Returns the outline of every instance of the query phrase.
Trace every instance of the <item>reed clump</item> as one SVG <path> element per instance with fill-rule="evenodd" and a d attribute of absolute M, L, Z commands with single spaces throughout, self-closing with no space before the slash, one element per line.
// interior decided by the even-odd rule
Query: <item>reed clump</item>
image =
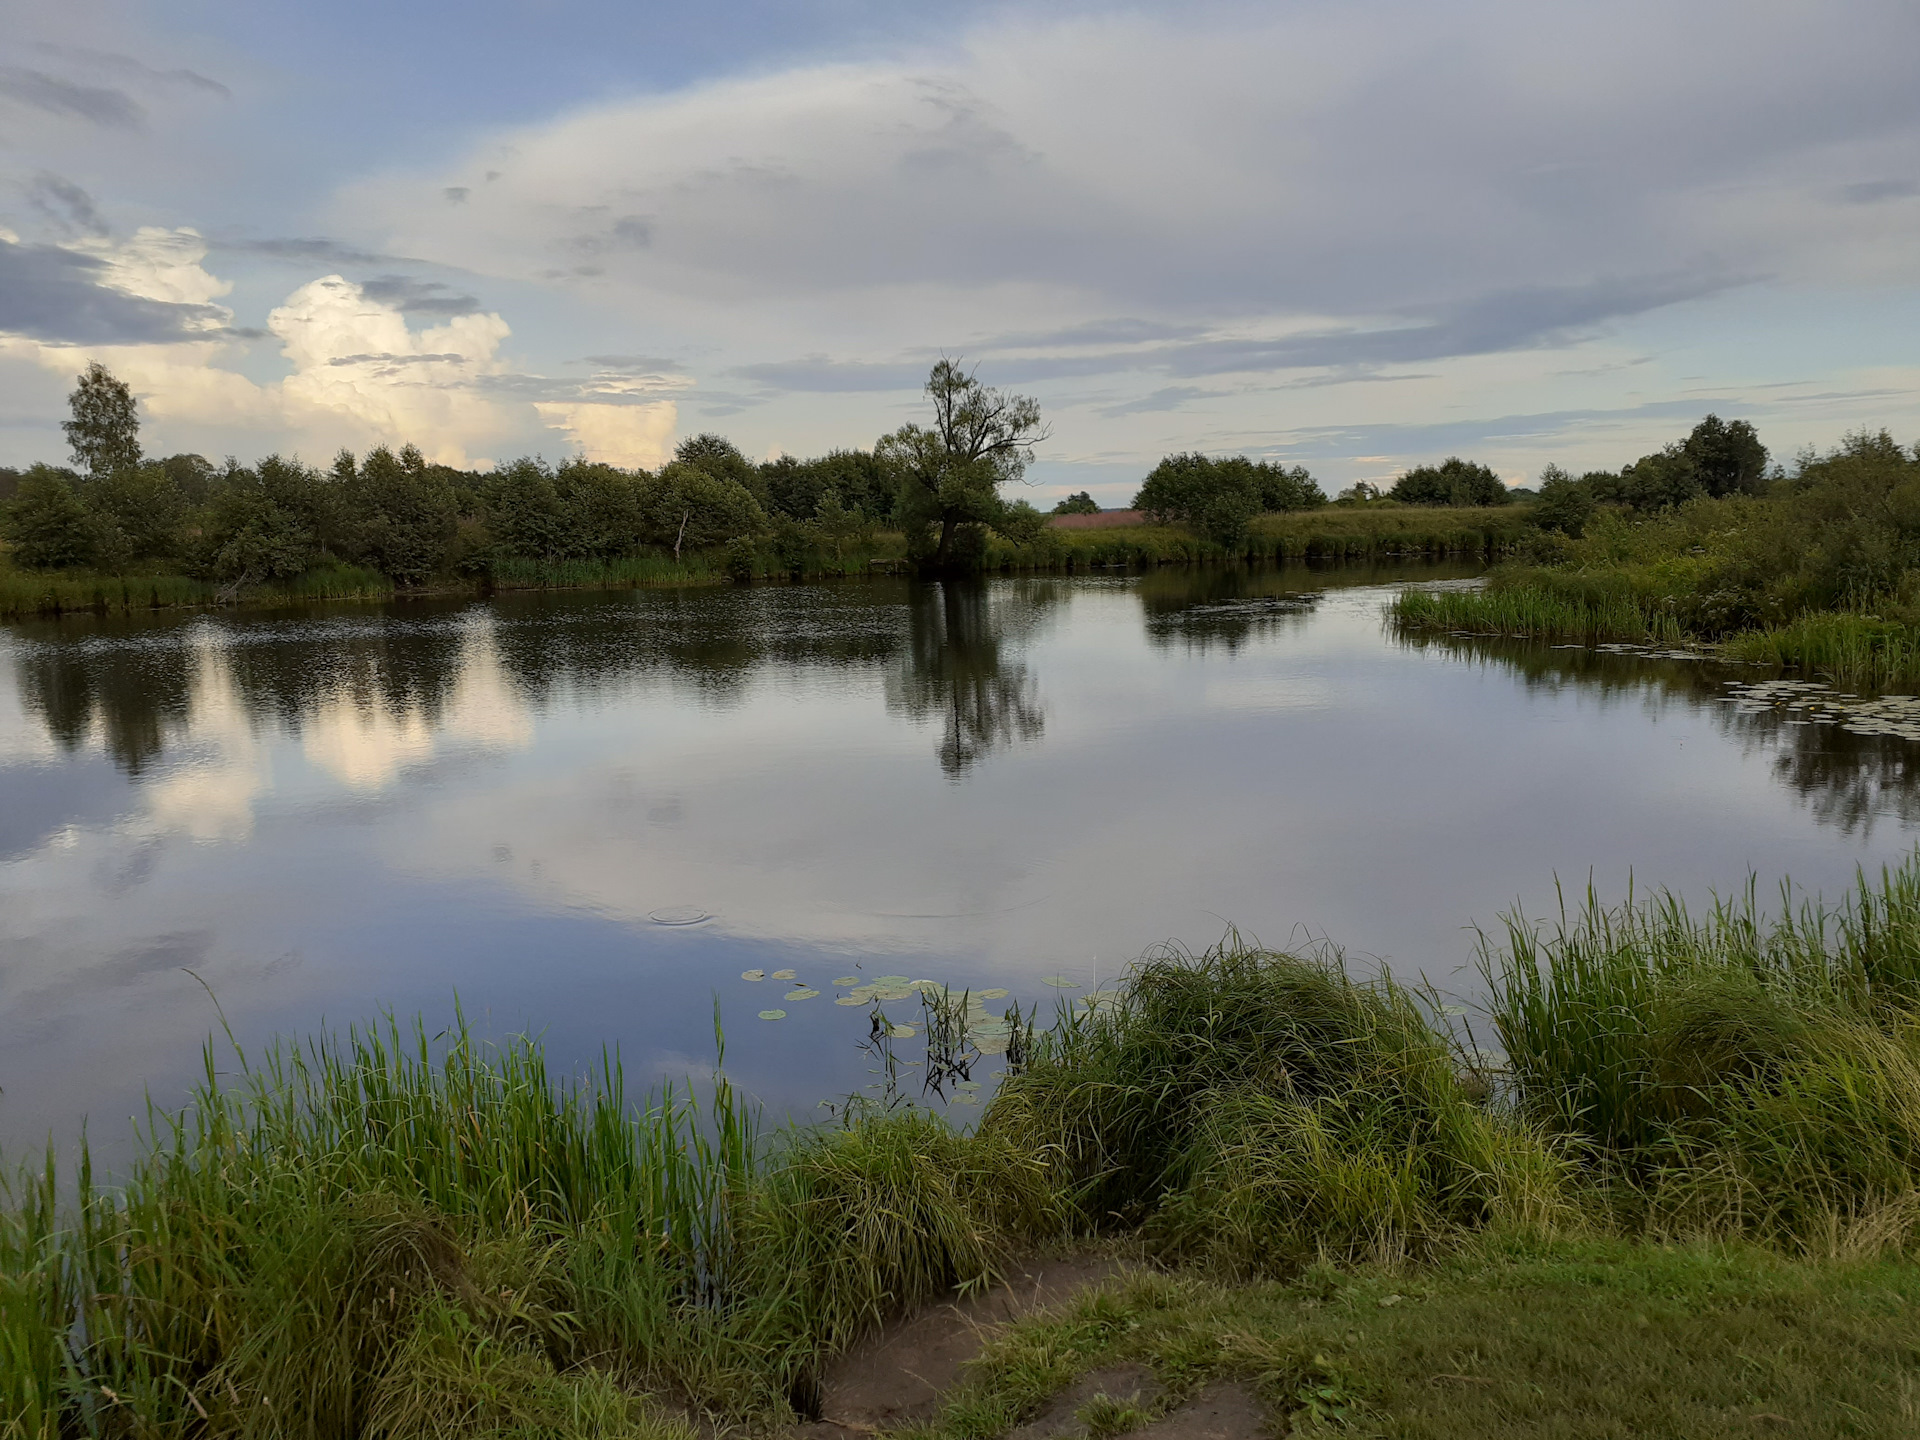
<path fill-rule="evenodd" d="M 1744 1233 L 1802 1250 L 1845 1245 L 1906 1249 L 1920 1232 L 1920 896 L 1920 859 L 1908 859 L 1831 906 L 1783 895 L 1778 911 L 1763 911 L 1753 890 L 1695 916 L 1676 896 L 1663 893 L 1609 910 L 1591 896 L 1548 928 L 1509 918 L 1503 944 L 1483 943 L 1481 961 L 1514 1104 L 1525 1118 L 1563 1139 L 1617 1219 L 1656 1229 Z"/>
<path fill-rule="evenodd" d="M 1357 980 L 1332 949 L 1301 955 L 1268 952 L 1232 941 L 1199 955 L 1171 949 L 1145 961 L 1111 1003 L 1068 1019 L 1041 1039 L 1026 1072 L 1007 1081 L 986 1121 L 987 1133 L 1011 1137 L 1021 1149 L 1054 1158 L 1085 1226 L 1140 1225 L 1163 1254 L 1205 1261 L 1236 1273 L 1283 1270 L 1319 1253 L 1361 1259 L 1429 1250 L 1444 1237 L 1496 1221 L 1541 1222 L 1563 1206 L 1560 1165 L 1537 1136 L 1477 1104 L 1442 1035 L 1430 1025 L 1409 993 L 1388 979 Z"/>

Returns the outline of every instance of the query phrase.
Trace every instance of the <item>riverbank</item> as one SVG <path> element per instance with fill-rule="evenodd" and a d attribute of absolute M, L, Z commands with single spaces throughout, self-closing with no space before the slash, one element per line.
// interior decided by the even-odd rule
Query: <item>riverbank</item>
<path fill-rule="evenodd" d="M 807 1417 L 828 1359 L 895 1314 L 987 1280 L 1036 1247 L 1122 1245 L 1162 1269 L 1013 1331 L 938 1420 L 941 1435 L 995 1436 L 1082 1370 L 1121 1360 L 1149 1366 L 1172 1397 L 1221 1375 L 1247 1379 L 1278 1413 L 1396 1426 L 1395 1435 L 1518 1434 L 1535 1421 L 1567 1433 L 1717 1434 L 1777 1413 L 1809 1434 L 1873 1434 L 1920 1386 L 1920 1041 L 1920 857 L 1831 908 L 1724 904 L 1696 917 L 1665 895 L 1611 912 L 1590 903 L 1545 931 L 1520 921 L 1482 946 L 1486 1011 L 1469 1018 L 1498 1056 L 1418 991 L 1349 971 L 1337 952 L 1161 951 L 1044 1030 L 931 986 L 876 1005 L 875 1034 L 913 1021 L 939 1074 L 1002 1052 L 1008 1075 L 971 1133 L 887 1094 L 820 1128 L 768 1134 L 723 1077 L 698 1099 L 678 1090 L 631 1102 L 617 1060 L 586 1078 L 553 1077 L 534 1041 L 488 1051 L 456 1028 L 444 1043 L 396 1026 L 257 1056 L 236 1083 L 225 1051 L 208 1049 L 205 1085 L 180 1117 L 155 1116 L 145 1153 L 112 1186 L 49 1166 L 14 1190 L 0 1215 L 0 1411 L 11 1434 L 599 1435 L 672 1433 L 692 1413 L 764 1428 Z M 1102 1421 L 1109 1435 L 1151 1418 L 1146 1409 Z M 1792 1349 L 1759 1370 L 1731 1360 Z"/>
<path fill-rule="evenodd" d="M 283 583 L 225 587 L 175 574 L 103 575 L 80 571 L 21 571 L 0 559 L 0 619 L 221 606 L 282 609 L 312 602 L 561 589 L 618 589 L 847 578 L 908 571 L 906 536 L 883 532 L 836 552 L 767 544 L 713 548 L 684 554 L 644 553 L 607 561 L 545 562 L 508 559 L 470 576 L 445 576 L 426 586 L 399 588 L 384 576 L 363 567 L 328 565 Z M 991 537 L 983 565 L 991 573 L 1072 573 L 1182 566 L 1447 556 L 1493 559 L 1514 549 L 1529 531 L 1522 506 L 1488 510 L 1331 509 L 1262 516 L 1253 522 L 1246 546 L 1229 549 L 1202 539 L 1183 527 L 1137 525 L 1095 530 L 1047 530 L 1026 546 Z"/>
<path fill-rule="evenodd" d="M 1577 526 L 1577 537 L 1540 535 L 1529 561 L 1499 566 L 1482 592 L 1408 593 L 1392 607 L 1395 621 L 1409 630 L 1454 631 L 1579 642 L 1709 646 L 1728 659 L 1820 675 L 1843 684 L 1875 690 L 1920 683 L 1920 534 L 1909 497 L 1920 492 L 1920 456 L 1903 451 L 1883 433 L 1855 435 L 1825 457 L 1803 457 L 1796 476 L 1777 480 L 1768 495 L 1694 499 L 1675 508 L 1639 515 L 1621 509 L 1598 512 Z"/>

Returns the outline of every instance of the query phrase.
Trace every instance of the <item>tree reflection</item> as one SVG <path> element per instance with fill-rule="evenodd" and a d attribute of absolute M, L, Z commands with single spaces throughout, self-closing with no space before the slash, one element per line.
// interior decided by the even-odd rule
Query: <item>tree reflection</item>
<path fill-rule="evenodd" d="M 22 627 L 28 640 L 14 662 L 23 709 L 39 717 L 56 744 L 64 751 L 78 750 L 98 730 L 108 753 L 128 774 L 143 774 L 188 727 L 199 657 L 190 646 L 177 643 L 144 643 L 146 636 L 65 638 L 53 627 Z"/>
<path fill-rule="evenodd" d="M 1296 570 L 1276 571 L 1225 568 L 1148 574 L 1137 585 L 1149 642 L 1160 649 L 1179 645 L 1198 652 L 1218 648 L 1234 653 L 1252 641 L 1271 638 L 1276 632 L 1304 624 L 1320 598 L 1319 592 L 1300 593 L 1298 587 L 1306 577 Z"/>
<path fill-rule="evenodd" d="M 1850 835 L 1869 836 L 1876 822 L 1889 819 L 1904 826 L 1920 823 L 1920 743 L 1893 736 L 1854 734 L 1835 724 L 1805 720 L 1800 714 L 1777 708 L 1749 712 L 1727 703 L 1729 678 L 1757 679 L 1766 672 L 1729 669 L 1708 663 L 1658 659 L 1508 638 L 1405 634 L 1400 641 L 1411 648 L 1439 650 L 1512 672 L 1532 691 L 1557 693 L 1576 688 L 1607 704 L 1634 703 L 1655 709 L 1677 703 L 1707 713 L 1721 732 L 1748 753 L 1769 752 L 1772 775 L 1805 803 L 1815 820 Z"/>
<path fill-rule="evenodd" d="M 1026 665 L 1008 658 L 1010 645 L 1030 635 L 1044 612 L 1060 598 L 1059 587 L 1045 582 L 1015 583 L 996 594 L 982 582 L 944 581 L 917 588 L 909 601 L 909 639 L 903 661 L 887 677 L 888 710 L 920 720 L 937 717 L 943 722 L 937 752 L 942 770 L 957 780 L 993 749 L 1039 738 L 1045 722 L 1036 682 Z"/>

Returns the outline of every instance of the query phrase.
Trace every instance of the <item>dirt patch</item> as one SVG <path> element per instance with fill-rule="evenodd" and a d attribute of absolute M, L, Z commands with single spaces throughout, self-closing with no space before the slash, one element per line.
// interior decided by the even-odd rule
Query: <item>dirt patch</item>
<path fill-rule="evenodd" d="M 1156 1422 L 1133 1433 L 1134 1440 L 1268 1440 L 1276 1431 L 1250 1386 L 1238 1381 L 1208 1386 L 1192 1400 Z"/>
<path fill-rule="evenodd" d="M 962 1367 L 981 1353 L 985 1330 L 1059 1303 L 1120 1274 L 1124 1268 L 1117 1260 L 1080 1258 L 1034 1262 L 1017 1268 L 1005 1283 L 973 1299 L 937 1305 L 885 1331 L 837 1360 L 822 1379 L 821 1425 L 802 1432 L 822 1440 L 837 1432 L 869 1433 L 932 1417 L 942 1393 L 958 1379 Z"/>
<path fill-rule="evenodd" d="M 1053 1440 L 1057 1437 L 1081 1436 L 1085 1431 L 1076 1414 L 1082 1406 L 1099 1397 L 1148 1405 L 1159 1396 L 1163 1388 L 1147 1368 L 1137 1365 L 1121 1365 L 1089 1373 L 1051 1399 L 1031 1420 L 1008 1433 L 1007 1440 Z"/>

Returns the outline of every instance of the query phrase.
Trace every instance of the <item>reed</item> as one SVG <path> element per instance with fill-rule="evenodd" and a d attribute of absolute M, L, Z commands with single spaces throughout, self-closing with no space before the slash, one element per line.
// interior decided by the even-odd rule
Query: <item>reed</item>
<path fill-rule="evenodd" d="M 1010 1138 L 1024 1152 L 1055 1156 L 1084 1225 L 1141 1224 L 1161 1251 L 1243 1273 L 1286 1268 L 1311 1255 L 1381 1256 L 1429 1249 L 1445 1236 L 1498 1220 L 1538 1224 L 1561 1206 L 1559 1165 L 1534 1136 L 1474 1105 L 1441 1035 L 1428 1025 L 1409 993 L 1386 978 L 1362 981 L 1350 975 L 1336 950 L 1283 955 L 1230 939 L 1201 955 L 1168 949 L 1136 968 L 1112 1004 L 1068 1017 L 1040 1039 L 1028 1068 L 1005 1084 L 986 1120 L 986 1133 Z"/>
<path fill-rule="evenodd" d="M 1546 927 L 1509 916 L 1501 943 L 1483 936 L 1480 957 L 1515 1104 L 1525 1117 L 1572 1142 L 1594 1179 L 1647 1223 L 1748 1231 L 1792 1245 L 1910 1244 L 1920 1217 L 1920 928 L 1920 856 L 1860 882 L 1838 906 L 1795 899 L 1784 886 L 1777 910 L 1762 909 L 1753 888 L 1696 916 L 1677 896 L 1663 892 L 1608 909 L 1592 895 Z"/>
<path fill-rule="evenodd" d="M 1823 676 L 1838 683 L 1860 689 L 1881 690 L 1920 683 L 1920 634 L 1912 626 L 1860 613 L 1838 612 L 1805 615 L 1787 624 L 1746 632 L 1732 637 L 1722 648 L 1730 658 Z"/>
<path fill-rule="evenodd" d="M 1412 631 L 1465 632 L 1478 635 L 1516 636 L 1588 643 L 1618 642 L 1671 644 L 1684 642 L 1687 636 L 1672 616 L 1650 611 L 1627 595 L 1568 596 L 1530 585 L 1513 585 L 1471 590 L 1405 590 L 1389 606 L 1389 615 L 1398 625 Z"/>
<path fill-rule="evenodd" d="M 0 619 L 7 619 L 81 612 L 111 613 L 213 603 L 216 597 L 213 586 L 180 575 L 100 575 L 89 572 L 48 572 L 24 571 L 0 564 Z"/>

